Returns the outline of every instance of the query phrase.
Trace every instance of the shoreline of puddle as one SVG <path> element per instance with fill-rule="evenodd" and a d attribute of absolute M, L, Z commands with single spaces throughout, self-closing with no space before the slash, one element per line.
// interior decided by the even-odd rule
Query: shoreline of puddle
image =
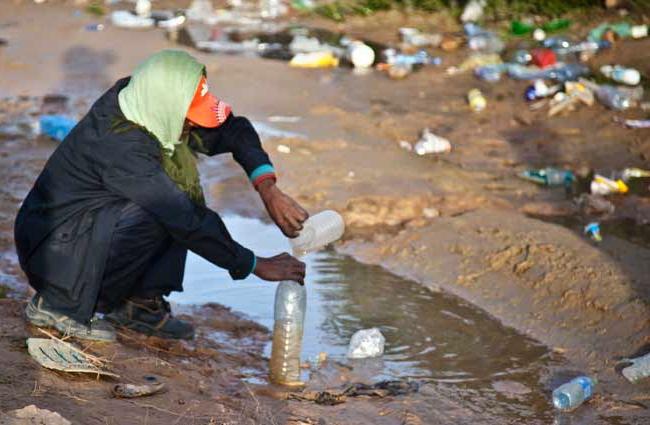
<path fill-rule="evenodd" d="M 501 324 L 498 320 L 472 304 L 445 292 L 434 292 L 419 283 L 398 277 L 378 266 L 364 265 L 348 256 L 326 250 L 304 257 L 307 264 L 307 310 L 301 360 L 311 362 L 323 351 L 331 362 L 349 369 L 352 375 L 371 382 L 387 379 L 413 379 L 436 386 L 448 400 L 461 400 L 479 405 L 489 413 L 507 420 L 528 418 L 547 422 L 556 416 L 549 399 L 551 388 L 574 374 L 568 362 L 539 342 Z M 269 329 L 273 329 L 273 308 L 276 283 L 262 281 L 255 276 L 233 283 L 226 272 L 191 253 L 188 257 L 183 292 L 173 294 L 169 299 L 178 304 L 191 305 L 215 302 L 224 305 Z M 223 219 L 234 238 L 262 257 L 289 250 L 289 243 L 274 226 L 257 219 L 231 215 Z M 350 361 L 345 356 L 350 336 L 357 330 L 377 326 L 387 338 L 385 352 L 381 358 Z M 249 384 L 267 385 L 264 370 L 241 371 Z M 303 379 L 309 384 L 319 381 L 319 375 L 330 373 L 313 368 L 303 370 Z M 423 419 L 436 417 L 435 406 L 431 405 L 431 411 L 419 412 Z M 588 424 L 596 412 L 582 412 L 590 418 L 571 424 Z M 270 357 L 270 341 L 263 352 L 266 357 Z M 210 335 L 217 340 L 226 336 Z"/>

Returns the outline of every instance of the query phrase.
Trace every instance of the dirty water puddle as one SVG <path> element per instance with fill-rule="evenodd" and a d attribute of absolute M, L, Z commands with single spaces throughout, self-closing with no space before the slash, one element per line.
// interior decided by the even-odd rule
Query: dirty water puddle
<path fill-rule="evenodd" d="M 481 310 L 451 295 L 433 292 L 414 282 L 398 278 L 379 267 L 363 265 L 346 256 L 325 251 L 307 256 L 307 313 L 302 355 L 303 361 L 316 359 L 320 352 L 326 352 L 329 358 L 351 367 L 354 375 L 369 381 L 399 378 L 411 378 L 429 382 L 435 390 L 435 398 L 445 397 L 449 403 L 459 406 L 471 405 L 472 412 L 483 411 L 495 419 L 512 420 L 516 418 L 551 423 L 554 413 L 550 404 L 547 385 L 549 369 L 561 366 L 562 360 L 554 356 L 545 346 L 504 326 Z M 190 252 L 184 283 L 185 292 L 172 294 L 171 300 L 180 304 L 220 303 L 240 312 L 269 328 L 273 329 L 273 307 L 276 284 L 265 282 L 253 276 L 239 282 L 233 282 L 225 272 Z M 255 219 L 234 216 L 223 219 L 234 238 L 263 257 L 289 250 L 289 243 L 275 227 Z M 350 337 L 358 329 L 378 327 L 386 337 L 385 355 L 379 359 L 350 361 L 345 358 Z M 266 384 L 264 371 L 241 371 L 253 384 Z M 425 399 L 423 417 L 439 418 L 440 400 L 435 401 L 427 412 Z M 309 380 L 309 371 L 305 370 L 303 378 Z M 270 356 L 270 342 L 264 354 Z M 214 334 L 215 339 L 224 339 L 223 335 Z M 421 394 L 414 397 L 427 398 Z"/>

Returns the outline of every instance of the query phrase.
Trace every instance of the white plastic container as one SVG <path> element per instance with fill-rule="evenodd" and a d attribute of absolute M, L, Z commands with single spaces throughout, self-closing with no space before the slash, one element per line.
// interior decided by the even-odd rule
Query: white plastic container
<path fill-rule="evenodd" d="M 341 215 L 335 211 L 331 210 L 326 210 L 312 216 L 303 224 L 303 228 L 298 237 L 290 240 L 294 256 L 299 257 L 318 250 L 335 241 L 342 237 L 345 228 L 344 221 Z"/>
<path fill-rule="evenodd" d="M 375 54 L 372 48 L 362 42 L 358 41 L 354 41 L 349 45 L 348 50 L 348 58 L 355 68 L 368 68 L 372 66 L 375 60 Z"/>
<path fill-rule="evenodd" d="M 133 29 L 144 29 L 153 27 L 155 23 L 153 19 L 150 18 L 140 17 L 131 13 L 131 12 L 123 10 L 118 10 L 111 13 L 111 22 L 114 26 L 119 27 Z"/>

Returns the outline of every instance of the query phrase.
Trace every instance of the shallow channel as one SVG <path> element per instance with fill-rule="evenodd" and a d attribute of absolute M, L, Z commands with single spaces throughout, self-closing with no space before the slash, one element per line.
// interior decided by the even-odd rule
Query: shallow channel
<path fill-rule="evenodd" d="M 399 278 L 379 267 L 360 264 L 349 257 L 327 250 L 306 257 L 308 303 L 302 358 L 306 360 L 314 358 L 321 352 L 326 352 L 330 358 L 344 361 L 350 336 L 361 328 L 378 327 L 386 337 L 386 349 L 382 361 L 372 364 L 372 378 L 376 380 L 390 378 L 414 378 L 431 382 L 442 395 L 461 405 L 468 403 L 475 409 L 486 409 L 490 417 L 508 419 L 502 423 L 526 419 L 525 423 L 553 423 L 554 415 L 549 402 L 548 369 L 562 364 L 545 346 L 505 326 L 481 310 L 449 294 L 432 292 L 418 283 Z M 194 254 L 189 254 L 184 284 L 185 292 L 173 294 L 170 300 L 183 304 L 197 304 L 215 302 L 225 305 L 272 329 L 275 284 L 264 282 L 254 276 L 238 282 L 232 282 L 227 273 Z M 268 256 L 289 250 L 289 243 L 275 227 L 255 219 L 234 216 L 223 219 L 234 238 L 261 256 Z M 270 355 L 270 345 L 265 354 Z M 571 421 L 576 425 L 583 421 Z"/>

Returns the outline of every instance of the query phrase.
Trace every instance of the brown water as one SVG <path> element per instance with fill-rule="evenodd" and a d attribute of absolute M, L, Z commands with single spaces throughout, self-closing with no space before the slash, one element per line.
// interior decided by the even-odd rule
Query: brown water
<path fill-rule="evenodd" d="M 307 307 L 302 354 L 303 361 L 316 358 L 320 352 L 328 352 L 329 358 L 348 364 L 357 373 L 370 381 L 396 377 L 417 379 L 428 383 L 419 394 L 412 396 L 415 412 L 430 423 L 463 423 L 463 419 L 477 414 L 488 423 L 568 423 L 573 424 L 616 423 L 609 419 L 599 421 L 588 404 L 570 416 L 556 416 L 550 403 L 550 391 L 567 372 L 564 360 L 552 354 L 547 347 L 505 326 L 481 310 L 451 295 L 433 292 L 414 282 L 399 278 L 376 266 L 367 266 L 331 251 L 308 255 Z M 227 274 L 196 256 L 190 256 L 186 273 L 185 292 L 174 296 L 173 301 L 184 303 L 219 302 L 242 312 L 272 329 L 275 284 L 263 282 L 254 277 L 241 282 L 232 282 Z M 274 227 L 253 219 L 231 217 L 224 220 L 234 237 L 262 256 L 288 249 L 288 243 Z M 383 358 L 361 361 L 347 361 L 345 355 L 350 337 L 358 329 L 378 327 L 386 337 L 386 348 Z M 251 382 L 264 383 L 265 371 L 250 371 Z M 302 379 L 310 378 L 307 370 Z"/>

